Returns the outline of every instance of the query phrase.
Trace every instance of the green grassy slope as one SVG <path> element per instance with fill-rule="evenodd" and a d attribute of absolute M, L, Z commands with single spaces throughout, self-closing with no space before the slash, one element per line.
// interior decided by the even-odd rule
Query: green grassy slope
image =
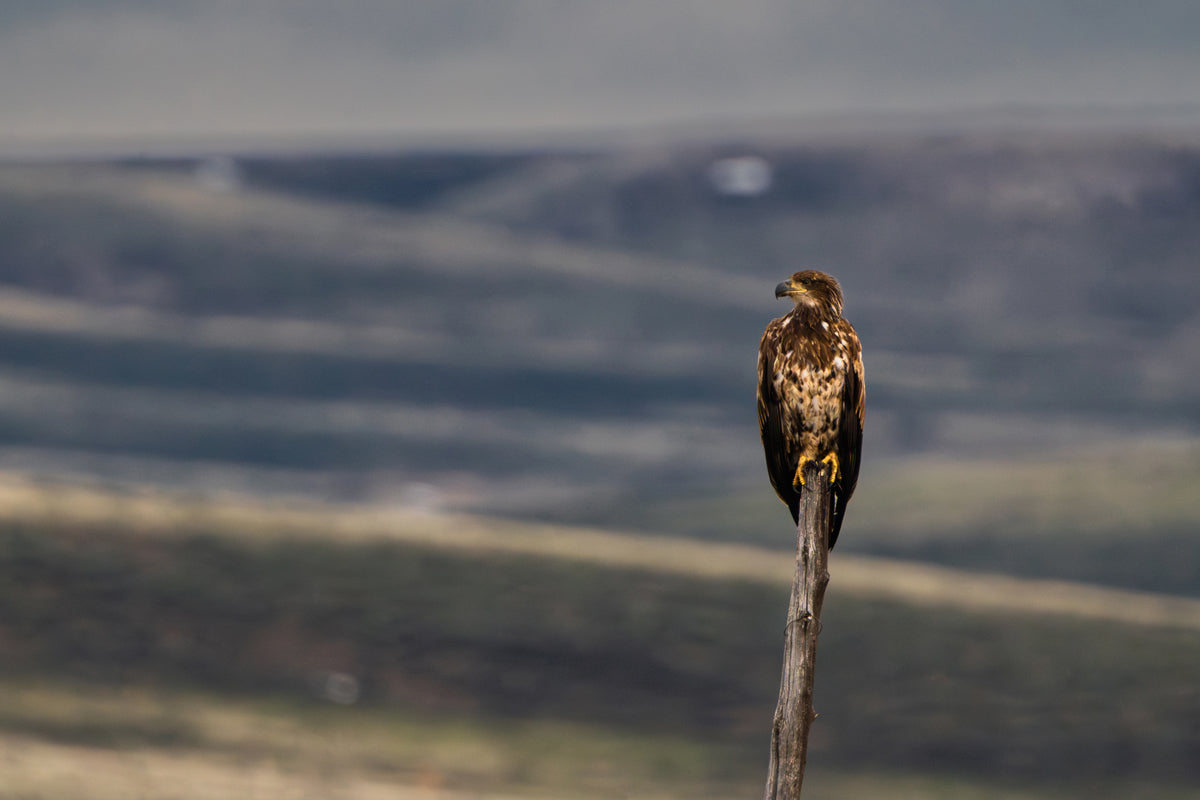
<path fill-rule="evenodd" d="M 1114 434 L 1102 440 L 1040 456 L 956 458 L 933 454 L 866 464 L 846 522 L 847 536 L 838 543 L 838 552 L 891 557 L 1029 577 L 1086 581 L 1143 590 L 1200 595 L 1200 574 L 1194 567 L 1200 557 L 1200 504 L 1195 491 L 1200 482 L 1200 449 L 1193 438 L 1123 437 Z M 666 498 L 649 493 L 630 505 L 611 508 L 598 517 L 604 524 L 715 539 L 731 537 L 775 548 L 788 548 L 790 519 L 767 486 L 740 494 Z"/>

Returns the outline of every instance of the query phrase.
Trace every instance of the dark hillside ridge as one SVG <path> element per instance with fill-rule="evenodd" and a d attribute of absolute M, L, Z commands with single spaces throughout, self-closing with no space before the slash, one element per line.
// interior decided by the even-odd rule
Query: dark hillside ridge
<path fill-rule="evenodd" d="M 0 460 L 15 465 L 35 450 L 40 470 L 87 479 L 167 480 L 163 462 L 236 472 L 241 490 L 285 492 L 290 474 L 310 474 L 296 490 L 335 499 L 400 497 L 409 483 L 432 486 L 448 508 L 629 527 L 650 519 L 672 531 L 722 538 L 787 541 L 772 502 L 716 531 L 708 521 L 655 510 L 759 492 L 766 482 L 753 412 L 755 348 L 766 321 L 784 312 L 770 291 L 780 278 L 800 268 L 821 268 L 839 277 L 866 355 L 868 410 L 860 502 L 870 498 L 872 466 L 914 458 L 1036 458 L 1143 437 L 1190 441 L 1200 435 L 1200 136 L 1049 134 L 848 137 L 842 141 L 722 142 L 606 152 L 440 152 L 226 159 L 226 183 L 204 178 L 211 159 L 0 167 L 0 394 Z M 892 554 L 987 562 L 992 528 L 972 547 L 937 542 L 886 544 Z M 722 184 L 713 170 L 729 161 L 770 176 L 766 183 Z M 847 548 L 888 541 L 886 526 L 846 537 Z M 1032 537 L 1010 559 L 1029 568 L 1041 556 Z M 1049 564 L 1087 564 L 1068 548 Z M 1109 580 L 1113 566 L 1070 577 Z M 1187 520 L 1162 534 L 1175 543 Z"/>

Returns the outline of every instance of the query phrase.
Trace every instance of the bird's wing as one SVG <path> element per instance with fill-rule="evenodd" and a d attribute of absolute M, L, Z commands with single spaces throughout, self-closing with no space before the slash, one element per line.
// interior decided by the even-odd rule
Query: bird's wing
<path fill-rule="evenodd" d="M 836 448 L 842 476 L 834 490 L 836 494 L 830 540 L 830 548 L 834 544 L 841 527 L 846 506 L 856 487 L 861 459 L 862 434 L 865 417 L 865 383 L 860 340 L 848 321 L 840 323 L 845 327 L 844 338 L 848 345 L 849 368 L 846 372 L 841 402 L 842 406 L 842 416 Z"/>
<path fill-rule="evenodd" d="M 798 512 L 798 497 L 791 489 L 794 467 L 790 462 L 788 444 L 784 436 L 781 410 L 782 404 L 774 385 L 775 363 L 779 347 L 781 328 L 779 320 L 774 320 L 767 328 L 760 343 L 758 362 L 758 378 L 757 407 L 760 430 L 770 480 L 777 494 L 788 505 L 795 519 Z"/>

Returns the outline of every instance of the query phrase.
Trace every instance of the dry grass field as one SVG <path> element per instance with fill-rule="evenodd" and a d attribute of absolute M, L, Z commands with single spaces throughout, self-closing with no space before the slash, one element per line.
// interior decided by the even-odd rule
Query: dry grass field
<path fill-rule="evenodd" d="M 133 492 L 38 482 L 7 474 L 0 482 L 0 561 L 4 704 L 1 711 L 3 798 L 386 797 L 730 797 L 756 794 L 778 663 L 777 619 L 793 567 L 788 554 L 755 547 L 371 507 L 297 502 L 286 505 L 229 497 L 220 503 L 156 490 Z M 1200 600 L 1052 581 L 1036 581 L 835 553 L 818 685 L 820 711 L 810 791 L 816 798 L 1186 798 L 1188 740 L 1178 736 L 1198 707 L 1187 660 L 1200 657 Z M 979 713 L 996 715 L 967 748 L 955 731 Z M 1131 761 L 1118 768 L 1091 763 L 1121 740 Z M 1109 711 L 1097 706 L 1133 674 L 1140 682 Z"/>

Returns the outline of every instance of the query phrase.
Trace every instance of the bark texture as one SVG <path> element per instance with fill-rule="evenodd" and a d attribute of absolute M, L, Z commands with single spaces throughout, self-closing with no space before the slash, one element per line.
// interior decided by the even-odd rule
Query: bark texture
<path fill-rule="evenodd" d="M 819 462 L 809 462 L 804 468 L 805 486 L 801 492 L 797 539 L 796 570 L 792 586 L 785 632 L 785 645 L 779 697 L 773 723 L 768 777 L 764 796 L 765 800 L 799 800 L 806 765 L 809 733 L 815 714 L 812 699 L 821 608 L 829 577 L 827 569 L 831 498 L 830 471 Z"/>

